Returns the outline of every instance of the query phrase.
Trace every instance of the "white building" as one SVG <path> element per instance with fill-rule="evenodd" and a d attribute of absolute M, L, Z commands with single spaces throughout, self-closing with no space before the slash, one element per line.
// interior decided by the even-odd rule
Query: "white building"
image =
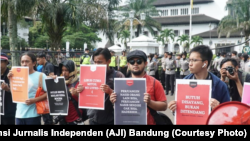
<path fill-rule="evenodd" d="M 225 10 L 226 5 L 228 0 L 193 0 L 192 22 L 191 35 L 194 36 L 199 36 L 203 38 L 203 44 L 208 45 L 213 49 L 213 53 L 219 52 L 223 51 L 230 52 L 234 50 L 241 52 L 242 46 L 231 47 L 225 48 L 219 48 L 225 46 L 238 44 L 238 43 L 244 36 L 240 32 L 231 34 L 230 38 L 226 38 L 226 36 L 222 34 L 221 38 L 218 38 L 217 30 L 216 30 L 220 21 L 223 17 L 228 15 L 229 12 Z M 182 52 L 183 48 L 176 41 L 178 37 L 184 34 L 190 35 L 190 0 L 157 0 L 153 3 L 157 10 L 161 12 L 161 16 L 153 16 L 154 19 L 159 22 L 162 26 L 162 30 L 166 29 L 166 28 L 174 30 L 176 37 L 174 42 L 170 42 L 170 44 L 166 45 L 160 45 L 158 54 L 162 54 L 166 51 L 177 52 Z M 97 44 L 97 47 L 105 47 L 107 41 L 106 37 L 99 34 L 103 41 Z M 144 28 L 144 34 L 150 37 L 154 37 Z M 212 44 L 209 44 L 210 38 L 210 32 L 211 36 Z M 114 42 L 119 42 L 116 38 Z M 211 26 L 208 25 L 211 24 Z"/>

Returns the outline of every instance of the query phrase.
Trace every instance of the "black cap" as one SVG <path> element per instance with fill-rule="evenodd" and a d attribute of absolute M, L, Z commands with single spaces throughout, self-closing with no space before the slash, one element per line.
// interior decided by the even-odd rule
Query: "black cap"
<path fill-rule="evenodd" d="M 131 59 L 136 57 L 141 58 L 146 62 L 147 60 L 147 56 L 143 51 L 139 50 L 135 50 L 130 52 L 129 52 L 127 56 L 127 61 L 129 61 Z"/>
<path fill-rule="evenodd" d="M 8 62 L 9 65 L 8 57 L 5 53 L 1 53 L 1 60 L 4 60 Z"/>
<path fill-rule="evenodd" d="M 88 51 L 90 49 L 86 48 L 85 51 Z"/>

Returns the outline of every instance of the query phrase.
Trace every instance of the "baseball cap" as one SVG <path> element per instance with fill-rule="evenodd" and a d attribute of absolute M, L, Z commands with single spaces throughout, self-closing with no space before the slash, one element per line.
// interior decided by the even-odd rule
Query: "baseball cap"
<path fill-rule="evenodd" d="M 146 62 L 147 60 L 147 56 L 143 51 L 139 50 L 135 50 L 130 52 L 129 52 L 127 56 L 127 61 L 129 61 L 131 59 L 136 57 L 141 58 Z"/>
<path fill-rule="evenodd" d="M 8 57 L 5 53 L 1 53 L 1 60 L 5 60 L 8 61 Z M 9 62 L 8 63 L 9 65 Z"/>

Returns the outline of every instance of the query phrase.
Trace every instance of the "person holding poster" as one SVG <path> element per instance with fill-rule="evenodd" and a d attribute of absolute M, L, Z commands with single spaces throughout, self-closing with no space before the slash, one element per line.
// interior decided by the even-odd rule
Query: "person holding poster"
<path fill-rule="evenodd" d="M 106 78 L 106 84 L 101 85 L 101 87 L 100 87 L 105 94 L 105 108 L 104 110 L 100 110 L 90 109 L 88 115 L 89 113 L 89 124 L 92 125 L 114 125 L 114 111 L 113 106 L 109 99 L 110 99 L 110 96 L 113 91 L 114 87 L 114 78 L 124 78 L 125 76 L 119 71 L 115 71 L 115 70 L 110 68 L 109 65 L 111 61 L 111 55 L 110 51 L 106 48 L 99 48 L 94 52 L 93 57 L 93 59 L 96 65 L 107 65 Z M 81 89 L 84 88 L 83 85 L 79 84 L 79 88 L 77 89 Z M 81 91 L 76 91 L 79 92 Z"/>
<path fill-rule="evenodd" d="M 183 79 L 193 79 L 208 80 L 212 80 L 212 93 L 210 103 L 211 108 L 213 109 L 219 105 L 219 104 L 230 101 L 230 97 L 228 89 L 226 84 L 223 82 L 216 76 L 208 71 L 208 66 L 209 66 L 212 59 L 213 54 L 211 50 L 208 46 L 203 45 L 199 45 L 199 46 L 193 48 L 190 52 L 189 63 L 189 67 L 191 74 L 190 74 Z M 176 101 L 172 100 L 174 101 L 169 102 L 168 107 L 173 113 L 176 109 Z"/>
<path fill-rule="evenodd" d="M 241 102 L 242 94 L 243 90 L 243 86 L 244 82 L 250 82 L 250 74 L 248 74 L 245 72 L 243 72 L 239 71 L 239 67 L 236 59 L 232 58 L 226 58 L 222 60 L 220 65 L 221 71 L 220 69 L 221 79 L 224 82 L 226 82 L 226 76 L 229 80 L 228 84 L 230 89 L 230 94 L 232 97 L 232 101 L 237 101 Z M 245 78 L 241 77 L 244 76 L 245 76 Z"/>
<path fill-rule="evenodd" d="M 35 98 L 36 92 L 38 88 L 40 72 L 37 72 L 36 69 L 36 57 L 33 53 L 27 52 L 21 55 L 21 66 L 29 67 L 28 87 L 28 94 L 29 100 L 28 98 L 25 102 L 25 104 L 21 103 L 17 103 L 16 118 L 16 125 L 41 125 L 41 117 L 38 113 L 37 115 L 36 105 L 35 103 L 39 101 L 42 101 L 47 99 L 47 93 L 39 97 Z M 46 76 L 47 75 L 43 74 L 43 89 L 46 93 L 46 89 L 45 80 Z M 11 70 L 10 69 L 8 76 L 9 80 L 12 77 L 14 77 Z"/>
<path fill-rule="evenodd" d="M 9 78 L 8 80 L 7 75 L 9 72 L 9 68 L 7 66 L 9 63 L 7 54 L 1 53 L 1 80 L 2 80 L 5 82 L 1 84 L 1 88 L 4 92 L 5 90 L 4 99 L 2 99 L 2 100 L 4 104 L 2 105 L 3 107 L 3 111 L 0 112 L 3 112 L 4 110 L 4 115 L 1 116 L 1 125 L 15 125 L 15 119 L 16 105 L 17 104 L 12 102 L 12 96 L 9 85 Z M 2 94 L 3 96 L 3 93 Z"/>
<path fill-rule="evenodd" d="M 62 125 L 66 124 L 67 125 L 82 125 L 84 121 L 84 120 L 88 119 L 86 117 L 87 115 L 86 110 L 78 108 L 78 97 L 79 93 L 84 89 L 80 87 L 78 87 L 79 85 L 78 71 L 75 63 L 71 60 L 66 60 L 59 64 L 59 69 L 61 76 L 64 76 L 66 82 L 69 99 L 69 104 L 68 115 L 66 116 L 57 116 L 56 119 L 55 123 L 60 122 L 59 124 Z M 54 80 L 56 77 L 57 76 L 53 76 Z"/>
<path fill-rule="evenodd" d="M 128 66 L 130 68 L 132 76 L 132 78 L 146 78 L 146 92 L 144 95 L 144 102 L 147 103 L 148 108 L 147 109 L 147 125 L 156 125 L 156 123 L 153 117 L 150 112 L 149 108 L 150 108 L 156 111 L 165 111 L 167 108 L 167 100 L 163 87 L 159 81 L 153 77 L 148 75 L 147 74 L 144 69 L 146 68 L 148 63 L 147 60 L 147 55 L 142 51 L 138 50 L 134 50 L 134 51 L 129 52 L 127 56 Z M 115 103 L 116 99 L 116 94 L 114 93 L 112 93 L 110 97 L 110 101 L 113 103 Z"/>

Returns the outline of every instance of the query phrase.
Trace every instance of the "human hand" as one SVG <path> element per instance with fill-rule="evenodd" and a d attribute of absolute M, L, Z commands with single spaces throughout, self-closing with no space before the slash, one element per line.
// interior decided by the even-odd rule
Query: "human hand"
<path fill-rule="evenodd" d="M 108 85 L 104 84 L 103 83 L 100 87 L 101 90 L 105 93 L 109 94 L 110 95 L 113 91 Z"/>
<path fill-rule="evenodd" d="M 151 99 L 151 95 L 147 93 L 144 93 L 144 102 L 148 104 L 149 106 Z"/>
<path fill-rule="evenodd" d="M 168 107 L 173 113 L 176 109 L 176 105 L 177 107 L 176 101 L 172 100 L 174 101 L 172 101 L 168 103 Z"/>
<path fill-rule="evenodd" d="M 2 90 L 9 91 L 10 91 L 10 89 L 7 83 L 2 83 L 1 86 Z"/>
<path fill-rule="evenodd" d="M 72 95 L 78 96 L 79 94 L 77 91 L 77 89 L 73 87 L 71 87 L 70 90 L 69 90 Z"/>
<path fill-rule="evenodd" d="M 27 105 L 30 105 L 36 103 L 35 99 L 33 98 L 31 99 L 29 99 L 25 101 L 26 106 Z"/>
<path fill-rule="evenodd" d="M 232 75 L 227 71 L 226 70 L 226 74 L 228 78 L 235 81 L 239 81 L 238 72 L 236 71 L 235 70 L 233 75 Z"/>
<path fill-rule="evenodd" d="M 84 89 L 84 88 L 82 84 L 80 84 L 78 85 L 76 91 L 77 89 L 77 93 L 81 93 Z"/>
<path fill-rule="evenodd" d="M 220 103 L 220 102 L 213 98 L 211 98 L 210 103 L 211 108 L 213 109 L 219 105 Z"/>
<path fill-rule="evenodd" d="M 13 77 L 13 75 L 12 70 L 10 70 L 7 76 L 9 80 L 11 77 Z"/>
<path fill-rule="evenodd" d="M 117 96 L 116 93 L 112 93 L 110 96 L 110 100 L 112 104 L 114 104 L 116 100 Z"/>

